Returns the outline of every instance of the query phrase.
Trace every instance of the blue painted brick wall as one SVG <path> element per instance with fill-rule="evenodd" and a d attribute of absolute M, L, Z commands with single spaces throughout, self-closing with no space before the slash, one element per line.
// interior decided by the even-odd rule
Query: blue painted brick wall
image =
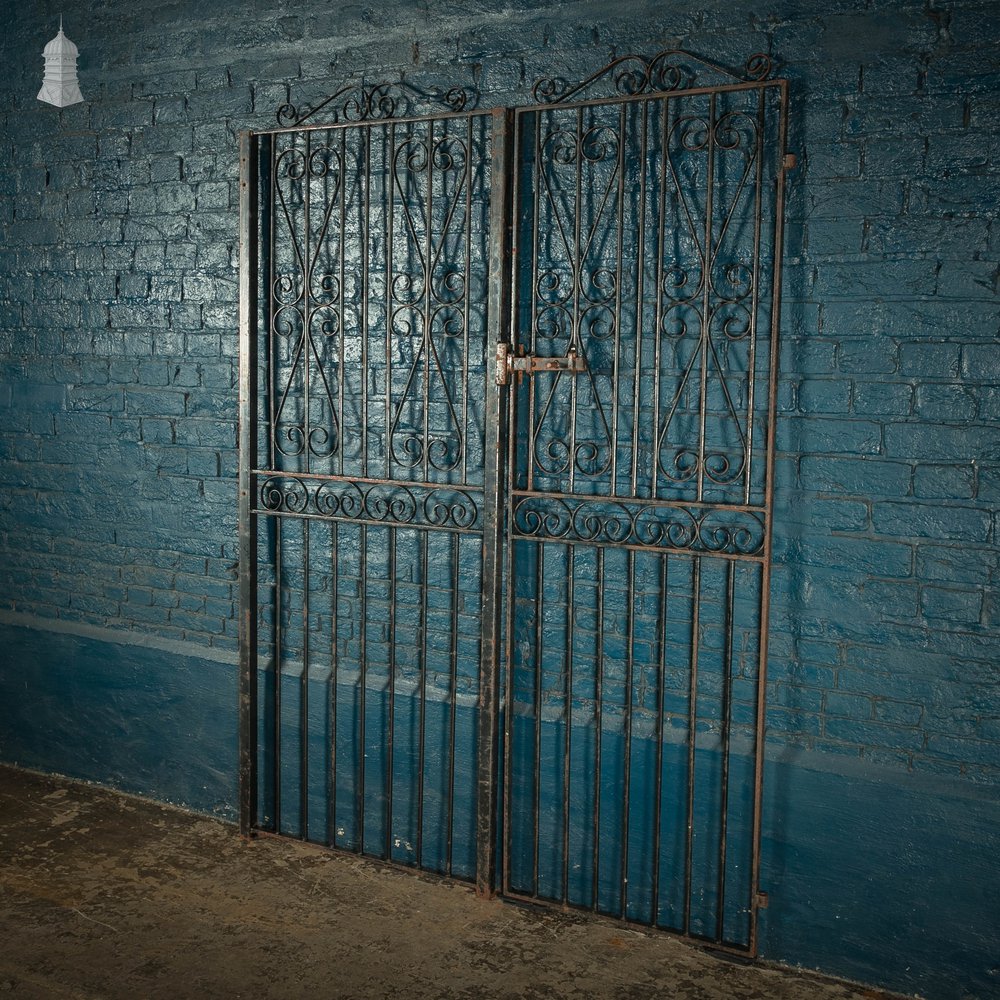
<path fill-rule="evenodd" d="M 580 78 L 620 53 L 678 46 L 737 67 L 755 50 L 769 51 L 792 84 L 791 149 L 800 160 L 789 187 L 770 682 L 769 747 L 775 759 L 903 783 L 924 774 L 949 782 L 938 803 L 960 829 L 962 796 L 1000 782 L 1000 600 L 997 596 L 1000 477 L 1000 222 L 999 8 L 988 0 L 775 0 L 708 3 L 593 0 L 362 6 L 300 3 L 21 3 L 3 0 L 0 82 L 0 610 L 29 617 L 43 636 L 47 620 L 107 629 L 118 639 L 150 636 L 230 660 L 236 643 L 236 132 L 271 125 L 277 104 L 315 101 L 353 77 L 407 79 L 422 85 L 477 83 L 489 101 L 524 102 L 530 82 L 544 73 Z M 764 951 L 908 989 L 944 989 L 958 971 L 882 971 L 891 944 L 863 959 L 816 949 L 774 923 Z M 84 104 L 60 111 L 36 102 L 43 47 L 62 12 L 79 50 Z M 857 850 L 852 831 L 830 832 L 828 864 Z M 967 971 L 973 995 L 998 972 Z M 781 814 L 767 820 L 780 840 Z"/>

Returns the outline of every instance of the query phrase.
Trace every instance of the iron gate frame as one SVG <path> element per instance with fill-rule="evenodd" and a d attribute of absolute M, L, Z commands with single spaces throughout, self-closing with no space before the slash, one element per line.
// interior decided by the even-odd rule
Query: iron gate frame
<path fill-rule="evenodd" d="M 679 50 L 665 50 L 650 58 L 622 55 L 574 86 L 553 79 L 536 81 L 531 105 L 464 111 L 465 94 L 457 88 L 442 96 L 450 112 L 396 117 L 388 84 L 359 89 L 344 87 L 301 115 L 289 104 L 278 109 L 279 128 L 239 132 L 239 472 L 238 476 L 239 544 L 239 828 L 245 838 L 269 832 L 258 827 L 258 754 L 257 513 L 253 496 L 258 425 L 256 409 L 259 370 L 257 352 L 260 169 L 261 142 L 284 133 L 352 127 L 367 121 L 402 124 L 487 114 L 492 118 L 486 345 L 487 362 L 496 349 L 495 377 L 487 377 L 484 466 L 483 593 L 476 773 L 476 890 L 479 895 L 555 904 L 509 891 L 506 875 L 508 807 L 505 785 L 509 778 L 509 736 L 500 732 L 502 715 L 510 710 L 509 696 L 500 689 L 502 671 L 510 669 L 510 626 L 513 603 L 511 564 L 514 537 L 511 520 L 516 462 L 509 381 L 512 369 L 531 370 L 512 358 L 518 339 L 513 308 L 518 269 L 514 245 L 515 125 L 518 116 L 561 108 L 586 107 L 752 90 L 776 89 L 779 101 L 777 135 L 766 144 L 776 157 L 771 270 L 768 389 L 761 563 L 760 634 L 758 658 L 749 917 L 749 939 L 745 947 L 666 928 L 662 931 L 744 956 L 756 957 L 758 949 L 758 912 L 768 904 L 759 879 L 766 700 L 765 695 L 770 612 L 778 370 L 786 174 L 796 161 L 787 153 L 789 81 L 770 78 L 771 64 L 767 56 L 751 55 L 743 78 L 720 66 Z M 653 80 L 652 68 L 672 56 L 683 57 L 734 82 L 691 87 L 669 77 L 664 88 L 642 92 Z M 360 117 L 355 121 L 308 121 L 346 93 Z M 616 94 L 587 100 L 580 96 L 594 83 L 613 76 Z M 496 863 L 500 839 L 504 870 L 498 885 Z M 367 859 L 413 870 L 414 866 L 366 855 Z M 624 916 L 614 922 L 636 923 Z"/>
<path fill-rule="evenodd" d="M 280 475 L 280 470 L 259 468 L 257 456 L 259 423 L 256 392 L 259 385 L 259 343 L 268 333 L 258 330 L 260 299 L 258 272 L 260 265 L 260 156 L 268 154 L 276 137 L 324 131 L 365 130 L 387 125 L 400 126 L 479 119 L 490 121 L 491 184 L 488 191 L 490 238 L 486 295 L 487 323 L 484 340 L 486 408 L 483 416 L 484 446 L 482 524 L 483 615 L 480 634 L 477 757 L 475 886 L 480 895 L 492 895 L 495 879 L 495 852 L 487 846 L 495 838 L 497 743 L 501 578 L 498 567 L 501 549 L 500 500 L 503 450 L 498 437 L 505 423 L 504 395 L 492 377 L 492 352 L 486 344 L 500 342 L 506 325 L 505 262 L 510 169 L 509 132 L 511 116 L 507 109 L 464 110 L 468 94 L 457 88 L 439 95 L 422 94 L 405 85 L 396 85 L 403 94 L 410 90 L 425 98 L 435 97 L 452 110 L 396 118 L 396 98 L 389 84 L 365 88 L 344 88 L 300 115 L 290 104 L 277 109 L 280 128 L 240 132 L 240 260 L 239 549 L 240 553 L 239 820 L 242 835 L 279 834 L 258 826 L 258 557 L 256 541 L 261 510 L 255 505 L 256 478 Z M 342 97 L 344 101 L 331 122 L 308 122 L 316 113 Z M 411 870 L 415 867 L 365 853 L 363 831 L 358 852 L 371 860 Z M 308 651 L 304 653 L 303 683 L 308 684 Z M 270 179 L 270 210 L 274 212 L 274 179 Z M 407 486 L 416 484 L 390 479 L 377 482 Z M 281 655 L 275 657 L 275 673 L 280 676 Z M 302 780 L 305 787 L 306 764 L 302 763 Z M 347 850 L 328 843 L 330 850 Z"/>
<path fill-rule="evenodd" d="M 788 117 L 788 80 L 770 78 L 771 63 L 767 56 L 755 55 L 747 63 L 747 79 L 732 83 L 658 90 L 654 86 L 657 63 L 671 52 L 658 54 L 648 59 L 626 56 L 614 60 L 579 84 L 569 87 L 559 81 L 543 79 L 535 83 L 533 94 L 548 96 L 545 102 L 514 109 L 515 159 L 520 160 L 520 134 L 516 123 L 525 116 L 558 110 L 577 111 L 605 107 L 624 108 L 646 102 L 667 104 L 671 101 L 705 96 L 714 101 L 718 95 L 757 92 L 760 96 L 760 123 L 763 127 L 765 92 L 774 91 L 777 99 L 777 135 L 762 138 L 762 154 L 772 158 L 774 189 L 772 223 L 772 256 L 760 265 L 770 279 L 769 321 L 768 325 L 769 354 L 766 378 L 767 398 L 764 415 L 766 420 L 766 437 L 763 456 L 763 500 L 757 505 L 749 505 L 750 477 L 747 473 L 747 500 L 744 506 L 720 502 L 717 509 L 748 510 L 761 518 L 763 531 L 759 548 L 750 556 L 678 548 L 675 556 L 692 561 L 697 582 L 702 558 L 715 557 L 727 560 L 729 575 L 728 604 L 731 612 L 733 601 L 733 568 L 743 560 L 760 565 L 760 607 L 757 623 L 760 630 L 757 660 L 752 811 L 752 830 L 750 838 L 750 871 L 748 900 L 748 931 L 746 944 L 725 940 L 723 926 L 725 914 L 721 904 L 716 915 L 715 935 L 699 933 L 692 929 L 688 896 L 691 884 L 691 815 L 694 778 L 693 768 L 695 695 L 691 699 L 691 726 L 688 739 L 690 759 L 687 781 L 688 822 L 685 870 L 686 895 L 683 927 L 663 927 L 658 925 L 655 897 L 652 921 L 628 918 L 624 892 L 627 881 L 627 844 L 622 847 L 621 878 L 623 899 L 620 916 L 599 912 L 596 893 L 597 834 L 594 835 L 594 902 L 589 906 L 570 902 L 567 896 L 565 867 L 562 899 L 540 895 L 538 887 L 538 828 L 540 804 L 538 800 L 539 734 L 541 727 L 541 662 L 535 661 L 535 755 L 533 759 L 535 794 L 533 819 L 535 823 L 535 892 L 514 889 L 510 871 L 512 844 L 510 807 L 512 803 L 510 765 L 513 755 L 512 717 L 514 700 L 513 651 L 515 611 L 513 587 L 515 576 L 515 542 L 538 541 L 540 550 L 548 542 L 560 542 L 558 534 L 546 536 L 543 529 L 536 537 L 515 531 L 515 511 L 519 502 L 532 496 L 545 496 L 544 488 L 537 491 L 530 486 L 517 487 L 518 458 L 521 454 L 529 470 L 535 467 L 529 448 L 517 443 L 516 412 L 519 396 L 532 395 L 531 383 L 535 374 L 555 372 L 557 377 L 564 372 L 576 374 L 587 370 L 586 359 L 579 357 L 572 346 L 562 359 L 539 358 L 531 355 L 534 332 L 517 330 L 518 295 L 516 287 L 521 268 L 513 267 L 511 277 L 512 321 L 510 343 L 500 346 L 498 357 L 498 379 L 511 386 L 508 406 L 510 423 L 507 431 L 508 455 L 508 480 L 505 498 L 506 516 L 505 576 L 507 581 L 505 607 L 507 622 L 505 633 L 505 745 L 503 757 L 507 764 L 504 777 L 505 787 L 501 794 L 504 803 L 502 856 L 504 864 L 500 892 L 505 898 L 525 903 L 586 911 L 598 918 L 660 930 L 718 950 L 742 956 L 756 957 L 758 950 L 758 912 L 768 906 L 768 896 L 760 888 L 760 852 L 766 710 L 767 661 L 769 638 L 772 557 L 774 478 L 781 295 L 783 264 L 783 235 L 786 173 L 795 166 L 795 158 L 787 153 Z M 614 82 L 620 92 L 608 97 L 588 98 L 581 97 L 590 85 L 619 70 L 626 67 Z M 726 841 L 725 814 L 721 818 L 719 885 L 723 886 L 725 877 Z M 568 720 L 564 731 L 567 742 L 563 760 L 564 773 L 562 779 L 564 791 L 569 787 L 569 732 L 571 728 Z M 563 866 L 567 864 L 567 848 L 569 800 L 563 802 Z M 631 543 L 609 544 L 605 548 L 629 550 L 630 557 L 643 550 L 634 538 Z M 541 199 L 539 175 L 543 167 L 536 165 L 529 197 Z M 694 690 L 700 641 L 692 637 L 693 661 L 692 692 Z M 627 839 L 628 807 L 628 765 L 626 761 L 624 822 Z M 758 225 L 763 219 L 762 206 L 765 199 L 762 190 L 756 211 Z M 642 69 L 635 75 L 631 75 L 628 65 L 638 61 Z M 581 500 L 582 496 L 571 491 L 563 495 L 566 500 Z M 626 501 L 630 498 L 613 495 L 603 498 L 611 502 Z M 528 401 L 528 423 L 533 426 L 533 404 Z M 694 56 L 694 61 L 717 70 L 717 66 Z M 663 735 L 661 688 L 660 741 Z M 526 380 L 529 386 L 527 394 L 519 384 Z M 728 750 L 724 750 L 724 769 L 728 763 Z M 515 179 L 514 200 L 520 199 Z M 529 433 L 533 438 L 539 428 L 532 426 Z M 707 224 L 711 224 L 711 207 L 707 211 Z M 598 747 L 596 767 L 600 769 L 600 751 Z M 707 259 L 711 256 L 710 246 L 704 250 Z M 754 379 L 752 372 L 748 377 L 752 389 Z M 537 251 L 538 231 L 533 234 Z M 567 662 L 572 662 L 572 653 L 567 653 Z M 578 543 L 567 542 L 567 550 Z M 706 405 L 702 400 L 702 421 Z M 539 277 L 539 273 L 532 272 L 531 278 Z M 572 643 L 567 631 L 567 646 Z M 707 331 L 701 339 L 708 341 Z M 568 585 L 572 596 L 572 579 Z M 570 708 L 568 703 L 565 711 L 569 716 Z M 619 310 L 615 320 L 622 318 Z M 541 613 L 537 626 L 541 628 Z M 711 510 L 711 505 L 706 502 L 705 507 Z M 720 888 L 719 898 L 725 892 Z M 756 323 L 756 307 L 753 312 Z"/>

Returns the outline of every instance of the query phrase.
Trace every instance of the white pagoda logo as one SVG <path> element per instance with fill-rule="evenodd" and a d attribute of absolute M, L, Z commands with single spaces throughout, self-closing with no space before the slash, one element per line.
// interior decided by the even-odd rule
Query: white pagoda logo
<path fill-rule="evenodd" d="M 64 35 L 61 16 L 58 35 L 45 45 L 43 54 L 45 66 L 43 83 L 36 99 L 61 108 L 78 103 L 83 101 L 77 78 L 78 47 Z"/>

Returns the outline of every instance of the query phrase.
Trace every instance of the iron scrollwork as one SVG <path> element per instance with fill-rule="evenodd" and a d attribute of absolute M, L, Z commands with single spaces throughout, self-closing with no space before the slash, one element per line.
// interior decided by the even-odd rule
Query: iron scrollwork
<path fill-rule="evenodd" d="M 259 513 L 282 514 L 422 528 L 439 528 L 477 532 L 481 531 L 480 502 L 471 490 L 443 486 L 436 487 L 396 482 L 371 482 L 342 479 L 310 479 L 306 477 L 278 474 L 260 478 L 257 492 Z"/>
<path fill-rule="evenodd" d="M 611 85 L 610 97 L 631 97 L 646 94 L 669 93 L 691 89 L 701 84 L 701 77 L 706 74 L 731 82 L 760 82 L 767 79 L 772 69 L 771 58 L 763 53 L 752 54 L 746 62 L 742 76 L 682 50 L 672 49 L 662 51 L 651 57 L 630 54 L 617 57 L 581 82 L 573 84 L 560 77 L 544 77 L 537 80 L 532 89 L 532 95 L 539 104 L 553 104 L 582 99 L 601 82 Z"/>
<path fill-rule="evenodd" d="M 321 245 L 346 176 L 340 150 L 321 144 L 306 150 L 293 146 L 281 151 L 276 158 L 274 192 L 293 252 L 277 265 L 271 284 L 271 331 L 288 363 L 274 415 L 274 448 L 287 458 L 307 455 L 325 459 L 337 453 L 342 443 L 333 391 L 324 362 L 325 342 L 340 333 L 342 308 L 340 283 L 336 275 L 319 268 L 319 255 L 310 255 L 299 224 L 304 185 L 317 181 L 327 184 L 327 200 L 317 242 Z M 307 421 L 299 396 L 308 379 L 308 372 L 321 389 L 312 391 L 321 398 L 325 419 L 318 423 L 315 409 Z"/>
<path fill-rule="evenodd" d="M 679 204 L 682 234 L 677 246 L 686 248 L 666 270 L 661 288 L 665 304 L 659 334 L 675 343 L 681 370 L 673 396 L 657 434 L 657 467 L 669 483 L 684 484 L 699 478 L 724 487 L 739 481 L 747 474 L 749 414 L 738 412 L 735 383 L 746 375 L 735 374 L 730 354 L 744 351 L 743 368 L 749 368 L 752 351 L 754 304 L 758 293 L 755 260 L 740 258 L 737 249 L 729 250 L 737 206 L 751 190 L 753 173 L 758 163 L 759 120 L 742 109 L 728 111 L 711 120 L 702 113 L 679 114 L 668 135 L 666 162 L 670 184 Z M 715 376 L 722 399 L 716 421 L 726 420 L 738 439 L 727 449 L 714 448 L 706 441 L 699 447 L 680 444 L 671 429 L 695 371 L 704 379 Z M 728 157 L 737 168 L 729 199 L 720 204 L 717 220 L 705 220 L 696 195 L 684 181 L 685 164 L 692 158 L 705 158 L 710 152 L 717 164 Z M 720 199 L 725 191 L 719 184 L 713 192 Z"/>
<path fill-rule="evenodd" d="M 463 261 L 455 260 L 455 248 L 449 246 L 469 220 L 455 220 L 471 182 L 471 152 L 463 137 L 447 133 L 441 136 L 410 134 L 394 149 L 391 162 L 391 182 L 397 194 L 403 223 L 400 234 L 407 250 L 399 256 L 410 265 L 394 274 L 390 287 L 390 328 L 400 345 L 412 345 L 403 390 L 395 402 L 388 433 L 391 462 L 403 469 L 425 468 L 425 474 L 449 472 L 459 466 L 465 450 L 464 433 L 448 365 L 449 345 L 459 345 L 467 333 L 466 308 L 470 291 Z M 435 426 L 431 427 L 421 413 L 424 398 L 440 412 Z M 428 219 L 427 204 L 433 197 L 436 208 Z"/>
<path fill-rule="evenodd" d="M 763 516 L 759 512 L 723 507 L 698 507 L 601 498 L 560 497 L 542 494 L 523 494 L 515 498 L 513 513 L 514 532 L 517 536 L 558 541 L 631 546 L 661 550 L 676 550 L 757 558 L 762 554 L 765 536 Z"/>
<path fill-rule="evenodd" d="M 446 90 L 423 90 L 404 80 L 394 83 L 384 82 L 371 85 L 348 85 L 341 88 L 314 106 L 300 109 L 291 103 L 285 103 L 277 109 L 276 116 L 280 127 L 293 127 L 303 124 L 323 110 L 327 110 L 327 119 L 323 124 L 355 123 L 378 120 L 386 120 L 413 113 L 415 100 L 440 105 L 450 112 L 470 110 L 476 106 L 479 96 L 478 91 L 471 87 L 453 87 Z"/>

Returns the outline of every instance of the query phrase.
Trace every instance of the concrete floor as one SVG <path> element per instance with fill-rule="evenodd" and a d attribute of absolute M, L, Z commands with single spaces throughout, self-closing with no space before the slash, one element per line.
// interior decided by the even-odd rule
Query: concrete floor
<path fill-rule="evenodd" d="M 230 825 L 102 789 L 0 766 L 0 995 L 17 1000 L 95 1000 L 99 998 L 310 998 L 615 998 L 844 1000 L 884 995 L 796 972 L 728 963 L 664 935 L 644 935 L 611 924 L 478 900 L 467 888 L 392 870 L 290 841 L 261 839 L 245 844 Z"/>

